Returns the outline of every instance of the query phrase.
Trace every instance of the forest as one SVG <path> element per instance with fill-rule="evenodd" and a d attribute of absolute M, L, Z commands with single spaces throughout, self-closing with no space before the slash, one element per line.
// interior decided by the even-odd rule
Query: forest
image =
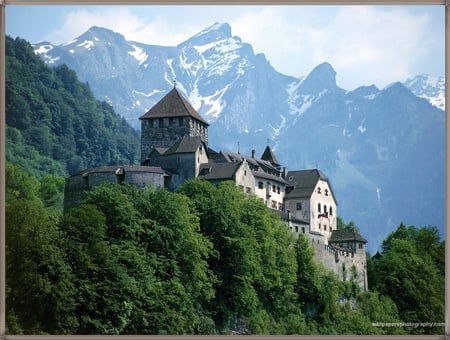
<path fill-rule="evenodd" d="M 34 52 L 32 46 L 23 39 L 6 37 L 6 159 L 20 165 L 39 178 L 48 172 L 63 176 L 72 175 L 88 167 L 120 164 L 125 165 L 139 163 L 140 142 L 138 133 L 105 102 L 101 102 L 95 99 L 87 83 L 80 82 L 75 72 L 64 65 L 53 68 L 48 67 Z"/>
<path fill-rule="evenodd" d="M 6 304 L 8 333 L 18 334 L 443 334 L 443 327 L 403 327 L 402 323 L 444 322 L 444 242 L 440 240 L 437 229 L 400 226 L 383 242 L 382 253 L 370 259 L 368 265 L 369 291 L 363 292 L 352 278 L 347 281 L 338 281 L 336 275 L 314 261 L 312 248 L 305 237 L 294 238 L 281 220 L 257 198 L 245 195 L 230 181 L 216 187 L 205 181 L 191 179 L 176 193 L 154 188 L 140 189 L 127 185 L 105 184 L 88 193 L 80 206 L 62 214 L 61 210 L 64 179 L 57 175 L 47 175 L 40 181 L 27 174 L 19 166 L 8 163 L 6 168 L 7 182 L 6 230 L 7 296 Z M 397 324 L 393 327 L 379 327 L 381 323 Z"/>
<path fill-rule="evenodd" d="M 216 187 L 205 181 L 189 180 L 176 193 L 159 188 L 138 189 L 128 185 L 105 184 L 87 193 L 79 207 L 63 212 L 64 178 L 86 167 L 109 164 L 135 164 L 139 152 L 136 132 L 106 104 L 95 100 L 88 85 L 78 81 L 75 73 L 65 66 L 50 68 L 35 56 L 30 45 L 24 40 L 7 38 L 6 109 L 7 132 L 6 195 L 6 320 L 8 334 L 371 334 L 444 334 L 444 243 L 436 227 L 399 225 L 383 242 L 379 253 L 368 257 L 369 291 L 361 291 L 353 277 L 340 282 L 332 272 L 315 262 L 308 240 L 302 236 L 295 238 L 280 219 L 257 198 L 244 194 L 230 181 Z M 340 228 L 358 228 L 351 220 L 347 225 L 341 219 Z"/>

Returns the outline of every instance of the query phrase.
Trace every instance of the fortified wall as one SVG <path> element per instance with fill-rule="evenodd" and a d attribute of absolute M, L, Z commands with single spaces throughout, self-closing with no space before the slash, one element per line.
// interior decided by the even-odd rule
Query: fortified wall
<path fill-rule="evenodd" d="M 317 243 L 311 242 L 315 252 L 314 256 L 316 260 L 338 275 L 339 280 L 346 281 L 353 279 L 357 282 L 363 291 L 366 291 L 368 287 L 367 279 L 366 256 L 365 250 L 354 251 L 350 249 L 340 248 L 330 244 Z"/>
<path fill-rule="evenodd" d="M 156 187 L 164 187 L 165 172 L 160 167 L 136 166 L 105 166 L 85 170 L 74 175 L 66 180 L 64 194 L 64 210 L 79 206 L 83 198 L 84 192 L 91 190 L 100 185 L 106 183 L 126 183 L 131 184 L 139 188 L 143 188 L 148 185 L 152 185 Z"/>

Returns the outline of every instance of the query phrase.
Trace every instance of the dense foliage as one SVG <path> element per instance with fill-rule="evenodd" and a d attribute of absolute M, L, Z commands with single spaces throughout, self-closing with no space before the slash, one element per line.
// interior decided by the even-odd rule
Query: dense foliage
<path fill-rule="evenodd" d="M 430 333 L 439 334 L 444 330 L 436 327 L 403 327 L 401 322 L 443 322 L 443 245 L 434 228 L 399 227 L 383 244 L 383 256 L 370 260 L 369 275 L 372 291 L 362 292 L 352 280 L 340 282 L 332 272 L 315 262 L 312 249 L 305 237 L 294 238 L 279 218 L 258 199 L 244 194 L 230 182 L 216 187 L 200 179 L 189 181 L 176 193 L 150 188 L 140 190 L 128 185 L 105 184 L 88 193 L 80 206 L 62 214 L 61 176 L 50 175 L 38 180 L 25 173 L 20 167 L 7 163 L 6 212 L 7 239 L 6 258 L 6 304 L 8 333 L 17 334 L 322 334 L 385 334 Z M 429 256 L 419 256 L 425 247 Z M 381 323 L 394 323 L 388 327 L 380 327 Z M 411 263 L 420 264 L 420 270 Z"/>
<path fill-rule="evenodd" d="M 444 307 L 445 285 L 445 242 L 440 239 L 439 233 L 436 227 L 428 227 L 418 228 L 401 224 L 398 229 L 389 235 L 382 245 L 382 254 L 373 257 L 368 263 L 369 288 L 377 291 L 391 298 L 398 308 L 400 318 L 411 323 L 440 323 L 441 327 L 412 327 L 411 332 L 415 334 L 429 334 L 444 333 L 443 324 L 445 312 Z"/>
<path fill-rule="evenodd" d="M 139 158 L 139 144 L 138 135 L 125 120 L 117 115 L 108 103 L 96 101 L 88 85 L 80 82 L 76 74 L 65 65 L 50 68 L 35 54 L 31 45 L 23 39 L 6 37 L 6 159 L 20 165 L 35 176 L 40 177 L 49 172 L 65 176 L 70 175 L 88 167 L 118 164 L 135 164 Z"/>
<path fill-rule="evenodd" d="M 176 194 L 163 189 L 147 188 L 141 191 L 130 185 L 105 184 L 86 194 L 81 206 L 63 213 L 64 176 L 88 166 L 135 163 L 138 143 L 135 132 L 113 112 L 109 105 L 94 100 L 87 84 L 79 83 L 75 74 L 65 66 L 49 68 L 35 56 L 30 45 L 23 40 L 7 38 L 7 97 L 6 232 L 6 316 L 8 332 L 12 334 L 352 334 L 443 334 L 443 327 L 407 326 L 403 323 L 444 322 L 444 244 L 435 227 L 418 228 L 401 225 L 383 242 L 382 253 L 368 259 L 369 292 L 362 292 L 352 278 L 344 282 L 314 260 L 314 251 L 305 237 L 294 238 L 280 219 L 257 198 L 243 194 L 233 183 L 223 183 L 216 187 L 205 181 L 195 180 L 186 182 Z M 354 222 L 346 224 L 339 218 L 339 228 L 358 229 Z"/>

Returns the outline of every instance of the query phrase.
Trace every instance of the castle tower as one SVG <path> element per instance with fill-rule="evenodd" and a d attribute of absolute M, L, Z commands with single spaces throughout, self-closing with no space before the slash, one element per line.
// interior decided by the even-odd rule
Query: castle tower
<path fill-rule="evenodd" d="M 198 135 L 207 146 L 208 138 L 208 124 L 184 97 L 178 91 L 175 87 L 172 90 L 140 118 L 141 122 L 141 162 L 143 162 L 154 148 L 169 148 L 182 138 L 188 136 L 194 137 Z"/>

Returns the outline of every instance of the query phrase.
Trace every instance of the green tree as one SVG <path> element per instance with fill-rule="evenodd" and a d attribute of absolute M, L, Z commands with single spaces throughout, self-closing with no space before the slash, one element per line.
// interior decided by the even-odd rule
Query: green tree
<path fill-rule="evenodd" d="M 137 132 L 127 124 L 126 120 L 116 114 L 110 105 L 95 99 L 88 85 L 79 81 L 75 72 L 64 65 L 50 68 L 35 54 L 31 44 L 20 38 L 14 39 L 6 37 L 6 105 L 7 160 L 19 164 L 29 173 L 39 179 L 50 173 L 65 176 L 89 167 L 118 164 L 135 164 L 139 156 L 139 144 Z"/>
<path fill-rule="evenodd" d="M 213 296 L 212 282 L 213 278 L 207 267 L 206 259 L 211 249 L 210 243 L 199 231 L 198 219 L 189 200 L 184 196 L 153 188 L 139 190 L 129 185 L 105 184 L 88 193 L 81 206 L 66 213 L 60 227 L 65 231 L 67 252 L 72 262 L 77 282 L 76 286 L 80 288 L 77 314 L 80 319 L 80 332 L 98 334 L 192 334 L 204 329 L 200 323 L 208 319 L 201 306 Z"/>
<path fill-rule="evenodd" d="M 40 334 L 71 334 L 77 329 L 77 321 L 73 314 L 76 306 L 72 274 L 61 247 L 61 234 L 53 220 L 38 197 L 39 182 L 29 176 L 17 166 L 7 163 L 6 170 L 6 293 L 7 324 L 9 333 Z"/>
<path fill-rule="evenodd" d="M 405 227 L 402 223 L 383 243 L 383 249 L 382 256 L 377 259 L 371 259 L 369 269 L 369 287 L 389 297 L 396 304 L 401 320 L 407 323 L 444 322 L 444 278 L 440 266 L 440 262 L 436 260 L 441 241 L 437 238 L 433 228 L 425 228 Z M 406 329 L 411 333 L 416 334 L 437 334 L 443 332 L 442 327 L 414 327 Z M 436 253 L 432 257 L 433 249 Z M 444 257 L 443 251 L 440 255 Z"/>
<path fill-rule="evenodd" d="M 261 202 L 254 197 L 245 195 L 231 182 L 223 182 L 216 188 L 206 181 L 194 180 L 186 182 L 181 188 L 179 192 L 191 198 L 199 214 L 201 231 L 212 241 L 214 252 L 207 262 L 219 281 L 215 286 L 216 294 L 208 308 L 220 332 L 255 333 L 261 334 L 302 333 L 305 327 L 301 311 L 296 304 L 295 284 L 296 280 L 296 265 L 291 236 L 283 223 Z"/>

